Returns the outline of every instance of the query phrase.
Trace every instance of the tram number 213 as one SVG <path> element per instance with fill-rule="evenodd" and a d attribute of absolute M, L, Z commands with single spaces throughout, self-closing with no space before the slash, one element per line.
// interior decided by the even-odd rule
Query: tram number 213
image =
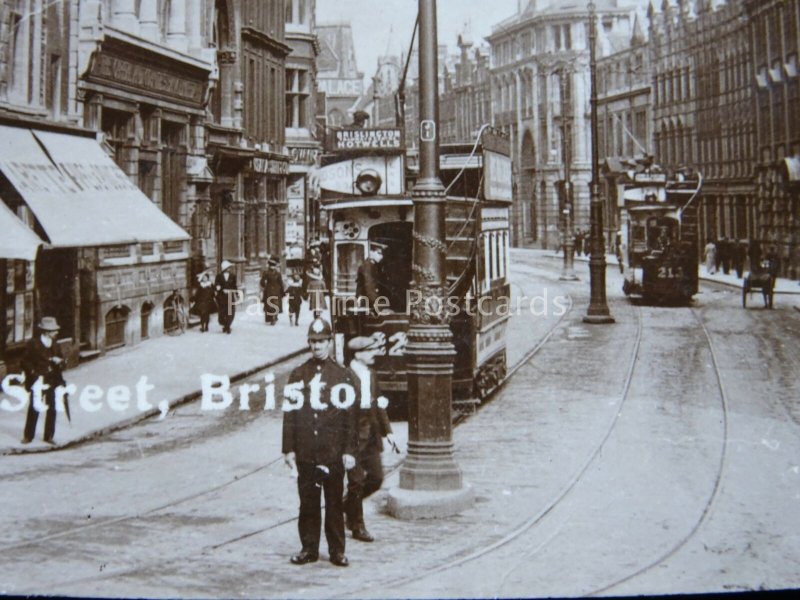
<path fill-rule="evenodd" d="M 660 279 L 674 279 L 683 277 L 683 268 L 680 266 L 667 265 L 663 265 L 658 267 L 658 273 L 657 277 Z"/>

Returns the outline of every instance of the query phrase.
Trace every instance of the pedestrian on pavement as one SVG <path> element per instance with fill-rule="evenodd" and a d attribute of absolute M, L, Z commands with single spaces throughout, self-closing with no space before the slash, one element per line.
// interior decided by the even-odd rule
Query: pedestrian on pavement
<path fill-rule="evenodd" d="M 773 278 L 777 278 L 780 272 L 781 261 L 775 246 L 771 246 L 765 256 L 764 261 L 766 264 L 766 270 Z"/>
<path fill-rule="evenodd" d="M 718 266 L 717 253 L 717 248 L 715 242 L 710 238 L 704 248 L 704 259 L 707 271 L 709 275 L 715 274 Z"/>
<path fill-rule="evenodd" d="M 722 265 L 722 259 L 724 251 L 725 239 L 724 237 L 715 241 L 716 250 L 715 261 L 715 272 L 720 272 Z"/>
<path fill-rule="evenodd" d="M 51 316 L 44 316 L 37 326 L 38 334 L 27 343 L 21 362 L 21 367 L 25 377 L 25 386 L 30 396 L 22 441 L 26 445 L 33 440 L 40 411 L 45 411 L 45 422 L 43 436 L 44 443 L 54 444 L 56 410 L 55 399 L 56 387 L 66 385 L 63 377 L 64 361 L 56 342 L 60 328 L 55 318 Z M 36 406 L 33 389 L 39 379 L 42 387 L 41 398 L 44 406 Z"/>
<path fill-rule="evenodd" d="M 738 279 L 743 279 L 744 266 L 746 257 L 746 245 L 740 240 L 736 240 L 732 242 L 732 249 L 733 258 L 732 256 L 733 267 L 736 273 Z"/>
<path fill-rule="evenodd" d="M 359 303 L 365 300 L 370 311 L 373 312 L 377 298 L 382 295 L 382 290 L 380 285 L 379 264 L 382 260 L 384 251 L 387 247 L 386 245 L 375 241 L 369 241 L 369 257 L 358 267 L 357 276 L 356 296 Z"/>
<path fill-rule="evenodd" d="M 326 288 L 319 265 L 314 265 L 306 274 L 306 289 L 304 295 L 308 297 L 309 303 L 309 309 L 312 311 L 314 318 L 319 318 L 322 312 L 327 310 L 326 292 Z"/>
<path fill-rule="evenodd" d="M 295 271 L 290 276 L 286 290 L 288 297 L 288 305 L 290 325 L 299 326 L 299 316 L 301 311 L 303 296 L 303 291 L 302 280 L 299 274 Z"/>
<path fill-rule="evenodd" d="M 359 383 L 358 400 L 354 406 L 358 419 L 358 448 L 356 456 L 356 466 L 347 473 L 348 486 L 344 505 L 346 520 L 346 527 L 351 530 L 354 539 L 371 543 L 375 538 L 366 530 L 363 514 L 363 500 L 381 488 L 384 476 L 381 455 L 383 448 L 383 436 L 395 448 L 390 422 L 384 407 L 379 404 L 378 400 L 380 392 L 376 375 L 371 369 L 382 348 L 375 338 L 358 336 L 351 339 L 347 346 L 353 357 L 349 365 Z M 364 409 L 364 403 L 368 403 L 369 407 Z"/>
<path fill-rule="evenodd" d="M 620 273 L 623 274 L 624 272 L 624 258 L 621 245 L 622 239 L 622 232 L 618 231 L 616 236 L 615 243 L 615 255 L 617 259 Z"/>
<path fill-rule="evenodd" d="M 282 311 L 282 305 L 284 293 L 284 287 L 283 278 L 279 269 L 279 261 L 273 257 L 268 260 L 268 267 L 262 275 L 260 282 L 265 319 L 266 323 L 272 326 L 276 324 L 279 315 Z"/>
<path fill-rule="evenodd" d="M 338 408 L 333 405 L 333 389 L 341 384 L 357 389 L 351 373 L 330 357 L 332 329 L 327 321 L 315 317 L 308 331 L 308 341 L 312 357 L 290 374 L 286 389 L 295 391 L 294 397 L 287 396 L 287 401 L 303 402 L 297 410 L 284 410 L 282 448 L 286 464 L 296 471 L 300 504 L 298 527 L 302 547 L 299 553 L 291 557 L 291 564 L 300 565 L 317 561 L 319 556 L 320 529 L 322 520 L 320 498 L 322 490 L 325 497 L 325 534 L 331 563 L 343 567 L 349 564 L 345 554 L 345 529 L 343 509 L 344 473 L 355 466 L 355 455 L 358 445 L 357 437 L 356 412 L 351 408 Z M 315 393 L 323 397 L 314 398 Z"/>
<path fill-rule="evenodd" d="M 585 239 L 585 235 L 584 230 L 578 229 L 575 238 L 575 250 L 579 256 L 584 254 Z"/>
<path fill-rule="evenodd" d="M 194 302 L 195 310 L 200 318 L 200 332 L 207 332 L 210 319 L 210 315 L 215 306 L 214 293 L 214 289 L 209 272 L 205 271 L 198 275 L 198 284 L 195 293 Z"/>
<path fill-rule="evenodd" d="M 723 273 L 727 275 L 730 273 L 732 258 L 732 246 L 731 241 L 728 240 L 727 236 L 723 236 L 718 245 L 718 249 L 719 259 L 721 263 Z"/>
<path fill-rule="evenodd" d="M 232 325 L 235 315 L 235 306 L 238 299 L 238 287 L 235 274 L 233 270 L 234 265 L 227 260 L 223 260 L 220 267 L 220 271 L 215 278 L 215 286 L 219 319 L 219 323 L 223 328 L 223 332 L 230 334 Z"/>
<path fill-rule="evenodd" d="M 750 271 L 753 273 L 758 273 L 761 269 L 762 251 L 761 246 L 758 240 L 752 240 L 749 246 L 748 255 L 750 266 Z"/>

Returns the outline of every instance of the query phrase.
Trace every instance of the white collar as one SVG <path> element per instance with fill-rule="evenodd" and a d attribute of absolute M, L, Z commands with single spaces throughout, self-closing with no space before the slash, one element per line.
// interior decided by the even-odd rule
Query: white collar
<path fill-rule="evenodd" d="M 46 348 L 50 348 L 53 344 L 53 340 L 48 335 L 44 334 L 40 334 L 40 339 L 42 343 Z"/>

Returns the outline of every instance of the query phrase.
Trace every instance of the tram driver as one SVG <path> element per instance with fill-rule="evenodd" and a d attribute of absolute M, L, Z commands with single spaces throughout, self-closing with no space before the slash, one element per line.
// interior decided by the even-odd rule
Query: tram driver
<path fill-rule="evenodd" d="M 375 305 L 378 298 L 382 296 L 382 290 L 380 282 L 379 269 L 379 264 L 383 259 L 384 250 L 388 247 L 386 245 L 375 241 L 370 241 L 368 258 L 358 267 L 357 277 L 356 294 L 359 304 L 365 301 L 371 314 L 376 313 Z"/>

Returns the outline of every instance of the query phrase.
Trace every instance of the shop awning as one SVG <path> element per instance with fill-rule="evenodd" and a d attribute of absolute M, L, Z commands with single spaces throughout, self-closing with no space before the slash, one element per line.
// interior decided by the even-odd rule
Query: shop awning
<path fill-rule="evenodd" d="M 94 139 L 72 135 L 0 126 L 0 168 L 25 201 L 38 220 L 53 247 L 75 247 L 189 239 L 187 233 L 167 216 L 139 190 L 104 152 Z"/>
<path fill-rule="evenodd" d="M 41 239 L 10 210 L 2 200 L 0 200 L 0 230 L 2 234 L 0 238 L 0 259 L 17 259 L 31 261 L 35 259 L 38 248 L 42 243 Z"/>

